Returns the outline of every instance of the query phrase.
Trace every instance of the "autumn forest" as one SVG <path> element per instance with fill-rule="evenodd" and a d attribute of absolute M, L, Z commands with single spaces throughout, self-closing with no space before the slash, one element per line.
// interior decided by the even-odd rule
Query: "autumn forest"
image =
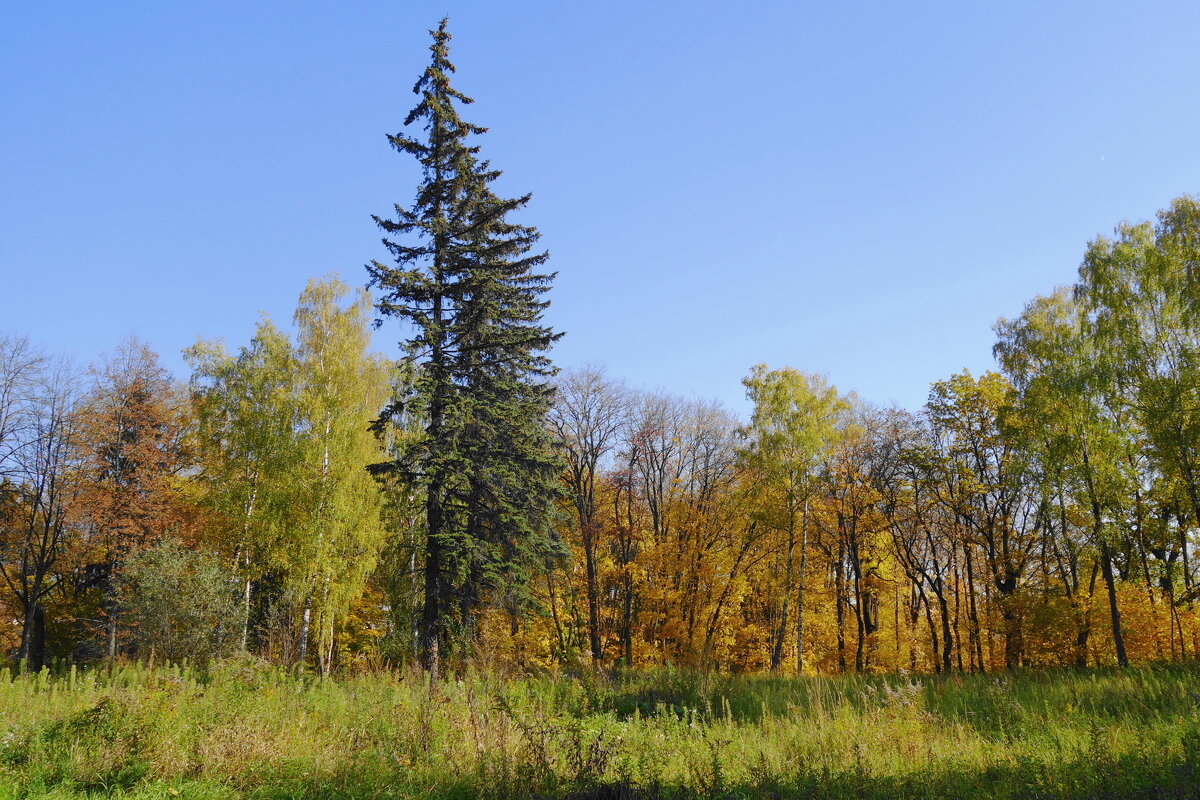
<path fill-rule="evenodd" d="M 877 407 L 802 371 L 755 366 L 744 380 L 754 415 L 745 423 L 714 403 L 636 391 L 596 367 L 563 371 L 544 424 L 562 462 L 548 552 L 522 579 L 528 605 L 515 609 L 502 594 L 486 598 L 462 649 L 522 669 L 585 661 L 636 666 L 675 663 L 738 671 L 985 671 L 1019 666 L 1092 665 L 1190 658 L 1197 649 L 1198 424 L 1195 369 L 1198 350 L 1189 269 L 1200 205 L 1182 197 L 1153 225 L 1126 226 L 1089 246 L 1077 286 L 1034 299 L 1019 318 L 996 323 L 999 372 L 956 374 L 932 385 L 928 405 L 917 411 Z M 366 467 L 386 461 L 404 438 L 421 436 L 419 417 L 381 436 L 369 429 L 390 396 L 411 390 L 412 372 L 367 350 L 371 308 L 367 293 L 326 278 L 312 283 L 299 301 L 294 340 L 268 320 L 236 353 L 202 340 L 186 354 L 194 371 L 185 384 L 167 376 L 146 344 L 132 340 L 83 375 L 12 335 L 3 341 L 4 579 L 11 619 L 5 649 L 30 660 L 148 655 L 177 659 L 249 649 L 274 660 L 325 670 L 414 660 L 422 595 L 422 510 L 411 482 L 371 477 Z"/>
<path fill-rule="evenodd" d="M 538 231 L 507 219 L 528 201 L 493 195 L 495 172 L 472 143 L 483 129 L 461 120 L 443 22 L 404 133 L 390 137 L 395 150 L 420 162 L 425 177 L 413 205 L 376 219 L 395 263 L 370 262 L 366 289 L 329 277 L 313 280 L 298 300 L 291 331 L 264 317 L 251 341 L 233 347 L 201 339 L 184 354 L 192 374 L 171 377 L 148 344 L 132 338 L 85 371 L 14 333 L 0 340 L 0 569 L 5 602 L 4 651 L 24 665 L 121 659 L 198 660 L 241 652 L 319 673 L 418 664 L 431 671 L 477 662 L 518 671 L 673 665 L 739 673 L 986 672 L 1022 667 L 1121 665 L 1191 659 L 1200 651 L 1200 565 L 1196 564 L 1200 509 L 1200 200 L 1180 196 L 1153 222 L 1123 225 L 1086 246 L 1077 283 L 1034 298 L 1018 317 L 995 323 L 997 371 L 953 374 L 933 384 L 923 409 L 884 408 L 798 368 L 753 365 L 742 381 L 753 410 L 746 421 L 713 402 L 642 391 L 594 365 L 558 371 L 548 353 L 560 335 L 540 322 L 554 274 L 539 274 Z M 370 351 L 372 325 L 410 336 L 391 357 Z"/>

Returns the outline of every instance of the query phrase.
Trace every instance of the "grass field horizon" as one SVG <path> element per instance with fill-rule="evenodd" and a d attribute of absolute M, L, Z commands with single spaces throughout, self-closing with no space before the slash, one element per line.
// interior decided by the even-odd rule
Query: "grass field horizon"
<path fill-rule="evenodd" d="M 666 669 L 521 678 L 472 669 L 435 683 L 419 672 L 381 672 L 332 678 L 300 674 L 253 660 L 231 660 L 200 667 L 143 664 L 0 673 L 0 797 L 17 799 L 94 797 L 153 798 L 755 798 L 813 797 L 1184 798 L 1200 796 L 1200 665 L 1165 664 L 1123 669 L 1024 671 L 989 674 L 816 676 L 793 678 Z"/>

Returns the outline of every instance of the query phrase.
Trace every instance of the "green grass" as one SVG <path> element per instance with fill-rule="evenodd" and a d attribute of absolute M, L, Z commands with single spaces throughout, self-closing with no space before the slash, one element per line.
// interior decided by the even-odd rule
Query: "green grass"
<path fill-rule="evenodd" d="M 479 673 L 431 686 L 420 674 L 363 676 L 336 680 L 302 677 L 247 660 L 201 670 L 139 666 L 23 675 L 0 672 L 0 798 L 356 798 L 753 798 L 812 797 L 881 798 L 1200 797 L 1200 668 L 1177 666 L 1125 670 L 940 677 L 860 676 L 793 679 L 705 674 L 674 670 L 629 673 L 613 678 L 508 679 Z"/>

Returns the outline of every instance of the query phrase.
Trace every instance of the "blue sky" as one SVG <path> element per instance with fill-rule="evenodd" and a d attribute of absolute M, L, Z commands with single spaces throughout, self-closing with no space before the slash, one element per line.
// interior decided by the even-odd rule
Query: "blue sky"
<path fill-rule="evenodd" d="M 538 226 L 559 274 L 547 319 L 566 334 L 554 356 L 563 367 L 594 361 L 638 386 L 719 399 L 744 414 L 741 378 L 756 362 L 817 372 L 873 401 L 918 407 L 934 379 L 991 366 L 992 322 L 1059 284 L 1071 282 L 1087 241 L 1123 220 L 1146 220 L 1178 194 L 1200 192 L 1200 5 L 1193 2 L 843 3 L 756 2 L 361 2 L 10 2 L 0 4 L 0 328 L 88 361 L 131 332 L 147 339 L 182 376 L 179 352 L 201 335 L 242 345 L 262 311 L 286 322 L 307 279 L 332 271 L 361 284 L 365 261 L 386 256 L 369 216 L 412 201 L 418 172 L 385 144 L 412 105 L 411 85 L 427 60 L 427 30 L 449 13 L 459 89 L 477 98 L 467 117 L 492 129 L 479 143 L 503 175 L 501 191 L 535 194 L 521 221 Z M 392 353 L 402 332 L 393 324 L 375 335 L 379 350 Z"/>

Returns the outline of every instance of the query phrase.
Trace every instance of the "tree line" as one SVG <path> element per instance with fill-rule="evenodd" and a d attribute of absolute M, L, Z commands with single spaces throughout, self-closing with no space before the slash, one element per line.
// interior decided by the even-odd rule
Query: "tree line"
<path fill-rule="evenodd" d="M 419 163 L 422 176 L 412 203 L 376 220 L 393 261 L 368 263 L 368 289 L 354 290 L 332 277 L 312 281 L 300 297 L 290 333 L 264 317 L 250 341 L 235 350 L 203 339 L 187 350 L 188 382 L 174 381 L 145 343 L 131 339 L 87 372 L 47 356 L 19 335 L 0 337 L 0 577 L 13 624 L 0 629 L 6 653 L 35 668 L 49 659 L 196 658 L 241 652 L 322 671 L 415 662 L 431 672 L 472 659 L 526 669 L 670 663 L 742 671 L 963 671 L 1193 658 L 1200 647 L 1196 547 L 1200 518 L 1200 200 L 1181 196 L 1153 222 L 1124 226 L 1088 245 L 1076 284 L 1031 301 L 1019 317 L 995 324 L 997 371 L 957 374 L 934 383 L 922 409 L 880 408 L 801 370 L 756 365 L 743 380 L 753 413 L 743 421 L 716 403 L 636 390 L 592 366 L 558 373 L 547 355 L 560 334 L 541 321 L 552 280 L 534 228 L 510 220 L 530 199 L 495 194 L 496 171 L 473 142 L 486 130 L 461 119 L 445 20 L 432 34 L 431 60 L 413 89 L 419 101 L 390 145 Z M 397 359 L 370 353 L 370 329 L 397 321 L 406 335 Z"/>
<path fill-rule="evenodd" d="M 996 323 L 998 371 L 958 374 L 934 383 L 922 410 L 879 408 L 830 386 L 819 376 L 759 365 L 744 380 L 754 413 L 742 426 L 714 405 L 627 390 L 594 369 L 565 376 L 550 421 L 567 455 L 566 482 L 574 516 L 568 535 L 578 556 L 568 573 L 547 573 L 545 593 L 554 640 L 563 651 L 584 650 L 594 661 L 677 662 L 724 668 L 804 671 L 887 670 L 981 671 L 1039 665 L 1087 665 L 1195 657 L 1200 641 L 1196 612 L 1200 396 L 1200 335 L 1195 264 L 1200 263 L 1200 201 L 1182 196 L 1153 223 L 1126 224 L 1087 247 L 1077 285 L 1032 300 L 1018 318 Z"/>
<path fill-rule="evenodd" d="M 25 337 L 0 337 L 0 572 L 17 625 L 9 643 L 9 653 L 36 666 L 52 657 L 86 659 L 158 651 L 162 658 L 199 657 L 253 645 L 282 658 L 305 658 L 310 641 L 328 664 L 332 618 L 362 593 L 386 531 L 379 511 L 384 501 L 364 465 L 379 449 L 366 427 L 388 395 L 392 366 L 367 352 L 369 303 L 364 291 L 344 304 L 350 289 L 333 279 L 312 282 L 299 300 L 294 341 L 264 318 L 250 344 L 231 354 L 219 343 L 200 341 L 185 354 L 194 371 L 187 386 L 171 378 L 148 345 L 132 338 L 86 372 L 41 354 Z"/>

